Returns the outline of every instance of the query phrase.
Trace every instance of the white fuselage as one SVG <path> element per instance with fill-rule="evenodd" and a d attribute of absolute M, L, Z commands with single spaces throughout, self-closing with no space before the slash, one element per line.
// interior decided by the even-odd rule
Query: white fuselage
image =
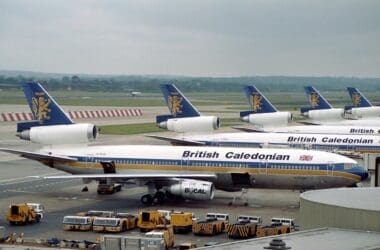
<path fill-rule="evenodd" d="M 264 128 L 263 130 L 266 132 L 292 133 L 297 133 L 320 134 L 350 134 L 355 135 L 353 134 L 362 135 L 380 135 L 380 126 L 343 126 L 335 125 L 337 126 L 327 125 L 303 125 L 299 126 L 297 125 L 295 126 L 290 126 L 276 127 Z"/>
<path fill-rule="evenodd" d="M 287 147 L 313 149 L 328 151 L 342 150 L 343 151 L 380 153 L 380 136 L 372 135 L 349 135 L 333 134 L 283 133 L 217 133 L 209 135 L 197 135 L 181 137 L 182 139 L 192 141 L 199 141 L 211 146 L 223 146 L 246 147 Z"/>
<path fill-rule="evenodd" d="M 303 150 L 277 149 L 242 148 L 206 147 L 139 146 L 118 146 L 60 147 L 41 151 L 46 153 L 77 158 L 77 162 L 65 163 L 54 162 L 53 167 L 74 174 L 89 174 L 104 173 L 100 162 L 107 161 L 115 161 L 116 173 L 142 173 L 146 174 L 159 173 L 214 173 L 218 176 L 214 182 L 216 187 L 225 190 L 233 190 L 233 188 L 250 187 L 298 189 L 324 188 L 354 185 L 361 180 L 361 175 L 367 171 L 357 165 L 356 161 L 336 154 L 325 152 Z"/>

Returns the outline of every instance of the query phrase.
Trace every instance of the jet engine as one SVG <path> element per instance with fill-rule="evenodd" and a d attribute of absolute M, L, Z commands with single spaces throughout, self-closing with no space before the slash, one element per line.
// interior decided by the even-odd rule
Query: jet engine
<path fill-rule="evenodd" d="M 362 107 L 356 108 L 354 107 L 349 110 L 346 110 L 346 114 L 349 114 L 356 118 L 371 117 L 376 117 L 380 116 L 380 107 Z"/>
<path fill-rule="evenodd" d="M 215 190 L 213 183 L 207 181 L 189 180 L 185 179 L 180 182 L 176 184 L 174 184 L 166 188 L 166 191 L 173 195 L 182 197 L 186 199 L 199 200 L 211 200 L 214 198 Z"/>
<path fill-rule="evenodd" d="M 57 144 L 77 144 L 88 143 L 95 140 L 98 132 L 96 126 L 92 124 L 87 124 L 83 123 L 81 124 L 55 125 L 32 127 L 28 130 L 25 130 L 18 134 L 21 139 L 28 140 L 32 142 L 46 145 Z"/>
<path fill-rule="evenodd" d="M 218 117 L 212 116 L 200 116 L 196 117 L 192 117 L 176 118 L 169 119 L 166 121 L 161 122 L 157 125 L 161 128 L 164 128 L 170 131 L 181 133 L 194 132 L 210 132 L 219 128 L 220 126 L 220 120 Z"/>
<path fill-rule="evenodd" d="M 284 126 L 288 125 L 292 118 L 292 116 L 291 112 L 274 112 L 272 113 L 264 113 L 250 114 L 241 118 L 242 121 L 251 123 L 259 127 L 274 126 Z"/>
<path fill-rule="evenodd" d="M 332 109 L 314 110 L 310 110 L 304 113 L 302 113 L 302 115 L 312 120 L 341 120 L 343 117 L 344 113 L 344 109 L 339 108 L 336 108 Z"/>

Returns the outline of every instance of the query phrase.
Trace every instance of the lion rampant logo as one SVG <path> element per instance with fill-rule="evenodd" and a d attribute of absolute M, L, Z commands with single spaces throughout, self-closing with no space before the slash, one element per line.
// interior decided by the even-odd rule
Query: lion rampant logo
<path fill-rule="evenodd" d="M 261 96 L 256 94 L 252 94 L 251 99 L 251 103 L 253 111 L 257 112 L 257 111 L 261 109 L 262 103 L 262 98 Z"/>
<path fill-rule="evenodd" d="M 34 115 L 36 116 L 39 124 L 43 124 L 43 120 L 46 119 L 50 119 L 50 115 L 51 109 L 49 109 L 49 106 L 51 102 L 51 100 L 44 97 L 44 93 L 35 93 L 35 97 L 32 98 L 32 107 Z"/>
<path fill-rule="evenodd" d="M 317 93 L 313 92 L 314 93 L 310 93 L 310 103 L 312 108 L 314 108 L 318 106 L 319 104 L 319 95 Z"/>
<path fill-rule="evenodd" d="M 172 95 L 168 97 L 168 105 L 171 112 L 174 117 L 179 113 L 183 112 L 182 111 L 182 105 L 181 105 L 183 98 L 178 96 L 179 95 L 173 94 Z"/>
<path fill-rule="evenodd" d="M 352 101 L 354 106 L 356 107 L 360 106 L 361 99 L 361 95 L 358 93 L 353 93 L 352 96 Z"/>

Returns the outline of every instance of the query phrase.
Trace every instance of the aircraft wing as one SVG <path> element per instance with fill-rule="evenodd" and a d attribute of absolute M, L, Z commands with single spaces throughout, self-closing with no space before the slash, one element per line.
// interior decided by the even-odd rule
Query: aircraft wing
<path fill-rule="evenodd" d="M 152 135 L 147 135 L 147 137 L 149 137 L 161 140 L 167 141 L 173 144 L 178 145 L 196 146 L 202 146 L 206 145 L 206 143 L 199 141 L 187 139 L 175 138 L 167 137 Z"/>
<path fill-rule="evenodd" d="M 262 133 L 263 132 L 267 132 L 261 128 L 249 127 L 231 127 L 234 129 L 246 132 L 258 132 Z"/>
<path fill-rule="evenodd" d="M 89 179 L 94 180 L 107 179 L 111 179 L 124 181 L 132 179 L 148 180 L 153 181 L 167 180 L 171 179 L 171 180 L 187 178 L 186 179 L 209 180 L 213 180 L 217 178 L 215 174 L 152 174 L 148 173 L 144 174 L 120 174 L 116 173 L 114 174 L 80 174 L 72 175 L 50 176 L 45 176 L 41 177 L 37 176 L 31 176 L 35 178 L 48 179 Z"/>
<path fill-rule="evenodd" d="M 4 148 L 0 148 L 0 151 L 9 153 L 21 156 L 22 157 L 38 161 L 52 161 L 69 162 L 73 162 L 78 160 L 77 158 L 65 156 L 56 155 L 52 155 L 44 153 L 32 152 L 28 151 L 18 150 Z"/>

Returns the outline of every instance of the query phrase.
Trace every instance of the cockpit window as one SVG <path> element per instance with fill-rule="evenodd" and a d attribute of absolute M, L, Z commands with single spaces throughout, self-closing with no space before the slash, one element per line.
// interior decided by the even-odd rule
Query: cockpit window
<path fill-rule="evenodd" d="M 351 169 L 357 166 L 359 164 L 353 163 L 344 163 L 344 169 L 346 170 Z"/>

